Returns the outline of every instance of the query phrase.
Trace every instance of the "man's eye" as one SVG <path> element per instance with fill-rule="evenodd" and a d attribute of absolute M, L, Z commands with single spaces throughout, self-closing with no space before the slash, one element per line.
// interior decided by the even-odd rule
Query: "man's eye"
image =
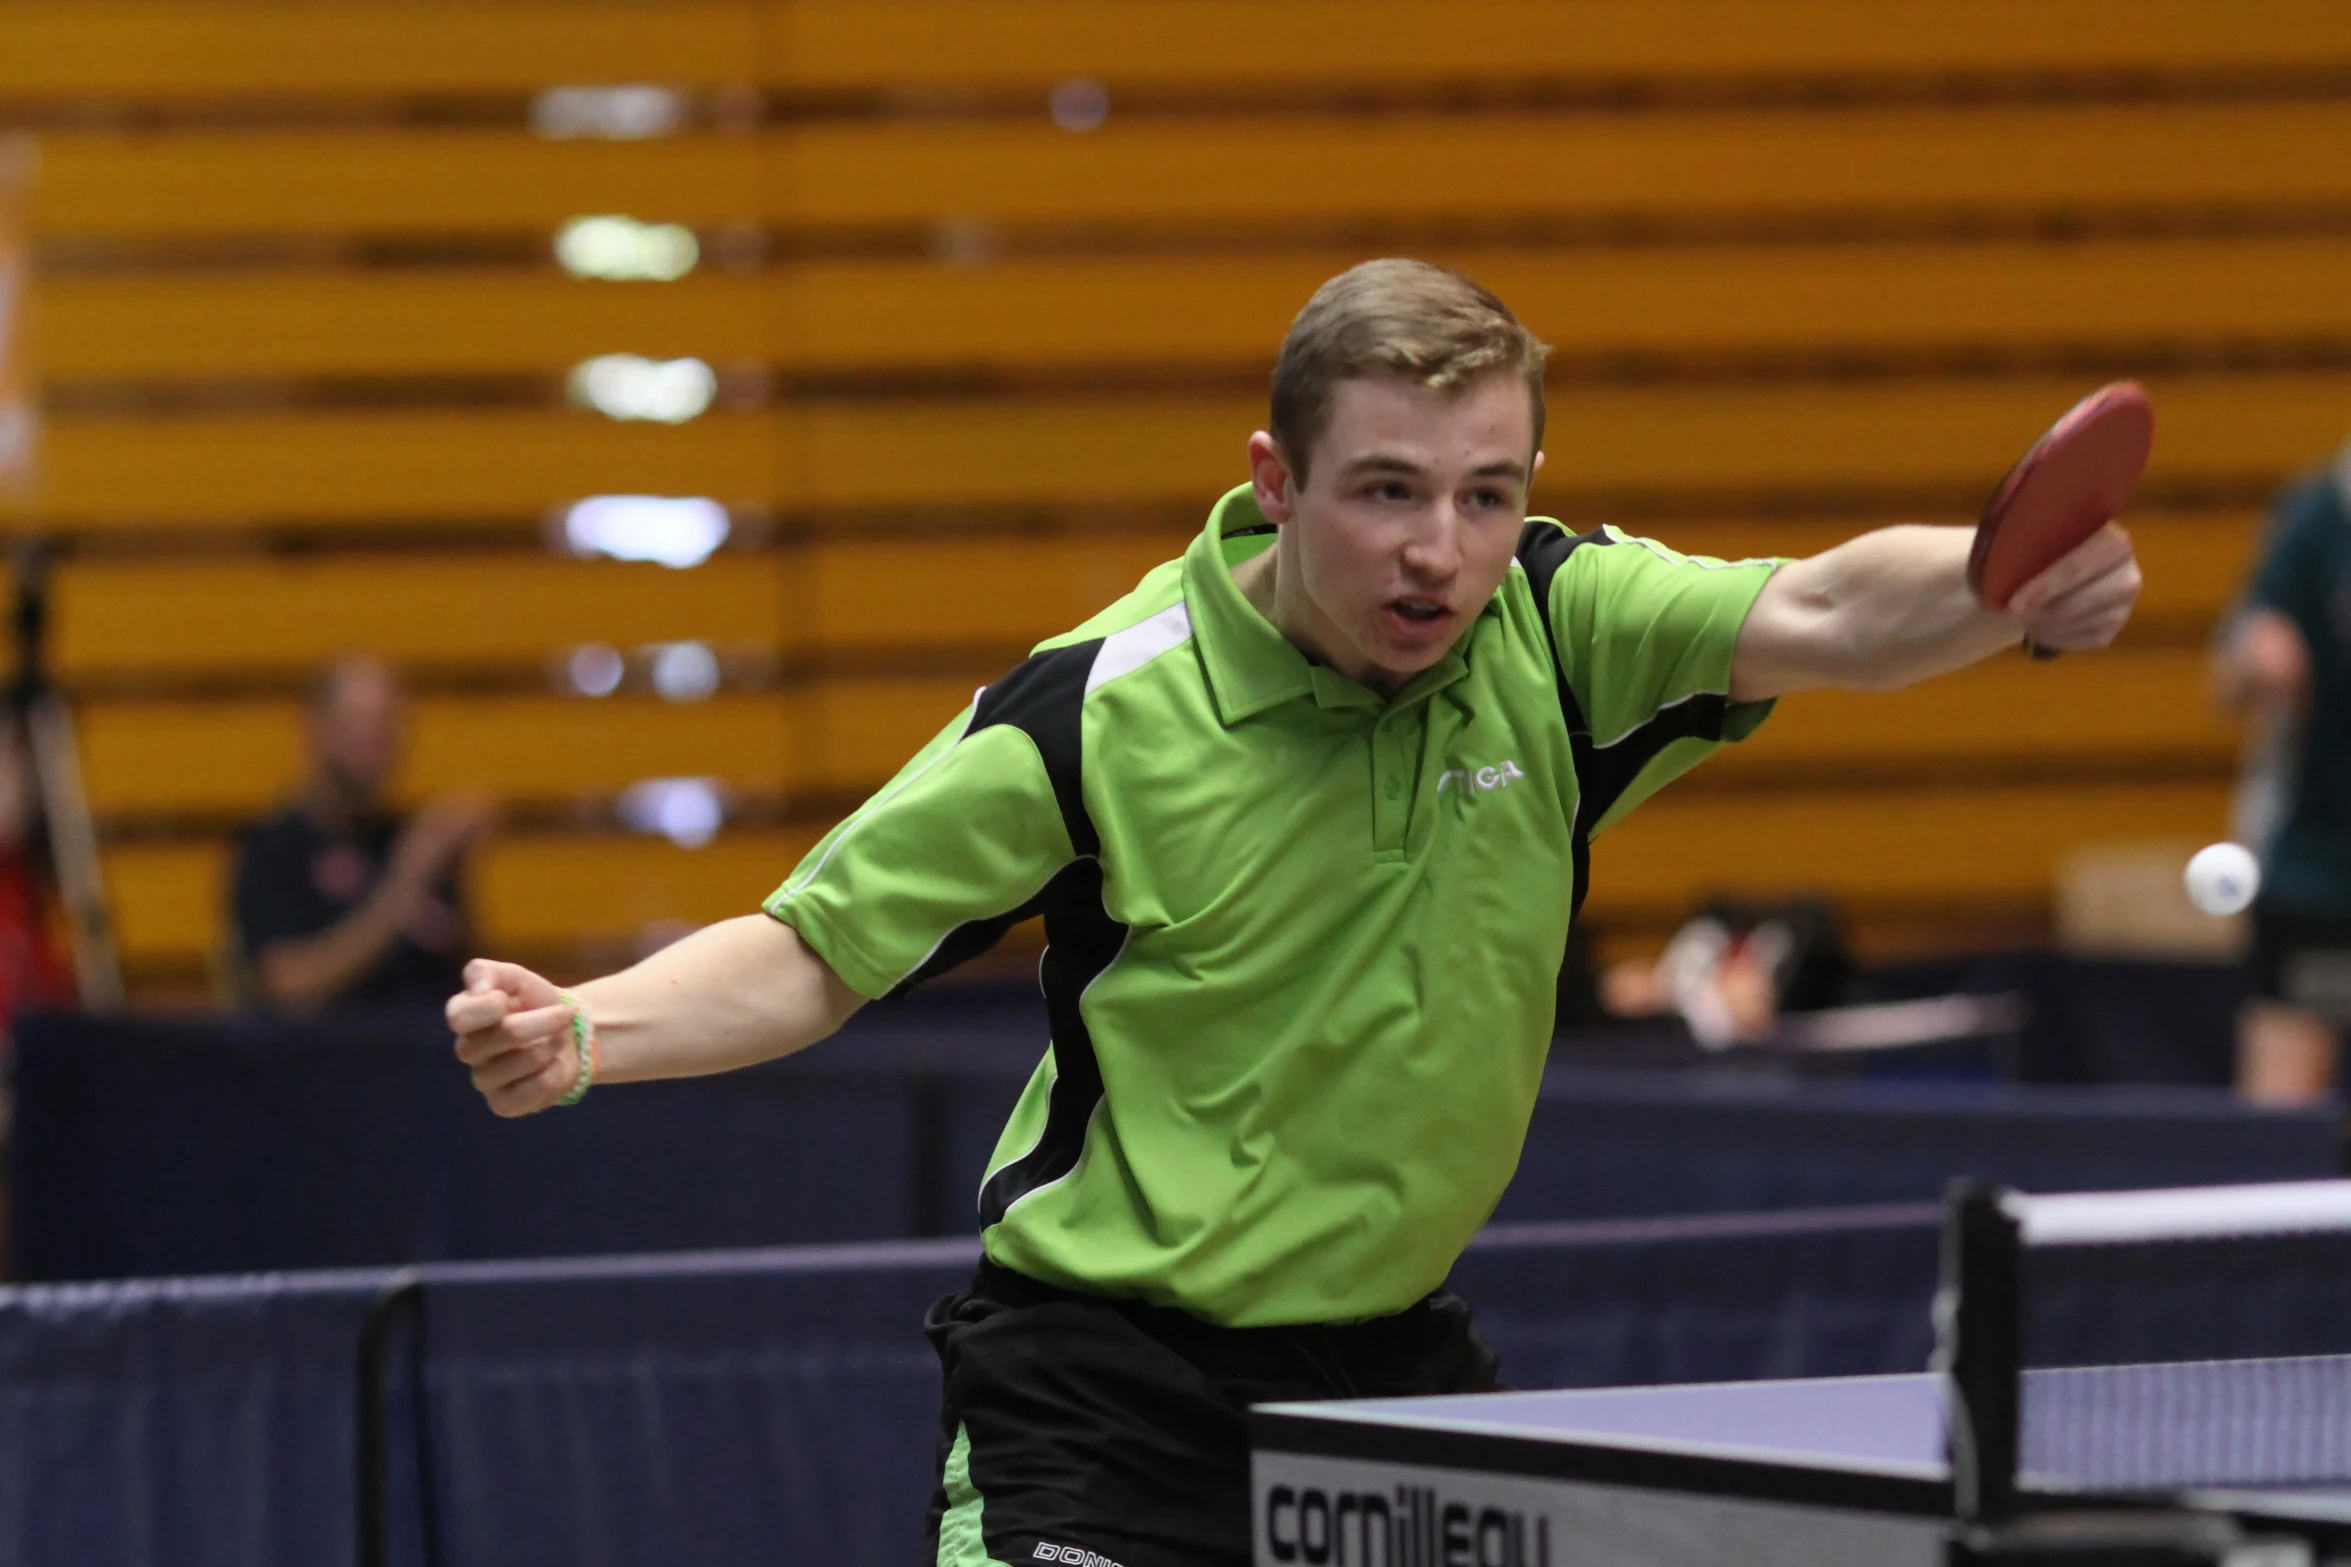
<path fill-rule="evenodd" d="M 1379 499 L 1389 501 L 1402 501 L 1408 499 L 1410 494 L 1408 487 L 1400 481 L 1390 480 L 1379 483 L 1374 489 L 1373 494 Z"/>

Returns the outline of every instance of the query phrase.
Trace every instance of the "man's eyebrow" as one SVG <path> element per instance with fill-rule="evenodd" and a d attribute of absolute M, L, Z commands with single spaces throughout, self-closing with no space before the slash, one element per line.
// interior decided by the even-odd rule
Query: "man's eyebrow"
<path fill-rule="evenodd" d="M 1390 453 L 1370 453 L 1351 459 L 1342 466 L 1341 472 L 1348 475 L 1384 472 L 1418 476 L 1428 472 L 1425 466 L 1408 458 Z M 1471 470 L 1471 479 L 1505 478 L 1523 482 L 1527 476 L 1527 465 L 1515 459 L 1497 459 Z"/>
<path fill-rule="evenodd" d="M 1417 475 L 1426 471 L 1422 465 L 1399 455 L 1383 453 L 1372 453 L 1353 458 L 1343 465 L 1342 471 L 1347 473 L 1390 472 Z"/>

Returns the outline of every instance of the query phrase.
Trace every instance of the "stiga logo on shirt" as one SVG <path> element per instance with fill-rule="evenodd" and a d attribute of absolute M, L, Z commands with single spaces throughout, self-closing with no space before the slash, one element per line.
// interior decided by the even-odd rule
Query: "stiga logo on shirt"
<path fill-rule="evenodd" d="M 1118 1562 L 1080 1548 L 1039 1542 L 1034 1548 L 1033 1557 L 1039 1561 L 1065 1563 L 1072 1567 L 1122 1567 Z"/>
<path fill-rule="evenodd" d="M 1527 776 L 1514 760 L 1506 760 L 1498 765 L 1472 768 L 1466 767 L 1451 769 L 1441 774 L 1438 781 L 1437 792 L 1441 798 L 1450 790 L 1464 795 L 1495 791 Z"/>
<path fill-rule="evenodd" d="M 1432 1487 L 1399 1486 L 1391 1493 L 1277 1485 L 1268 1490 L 1262 1522 L 1267 1549 L 1274 1560 L 1341 1567 L 1550 1567 L 1548 1520 L 1521 1512 L 1448 1500 Z"/>

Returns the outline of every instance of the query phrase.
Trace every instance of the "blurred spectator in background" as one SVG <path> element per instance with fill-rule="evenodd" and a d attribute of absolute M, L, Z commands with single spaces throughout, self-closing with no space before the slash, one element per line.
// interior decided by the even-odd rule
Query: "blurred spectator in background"
<path fill-rule="evenodd" d="M 2332 471 L 2288 488 L 2274 507 L 2271 529 L 2239 614 L 2216 645 L 2213 671 L 2222 703 L 2253 718 L 2273 759 L 2268 819 L 2244 832 L 2264 863 L 2263 887 L 2253 909 L 2253 994 L 2239 1023 L 2239 1087 L 2250 1098 L 2270 1104 L 2306 1103 L 2326 1096 L 2336 1084 L 2339 1030 L 2351 1019 L 2351 447 L 2347 445 Z"/>
<path fill-rule="evenodd" d="M 71 1005 L 75 998 L 72 974 L 58 945 L 53 875 L 22 712 L 11 703 L 0 731 L 0 1020 L 9 1020 L 27 1008 Z"/>
<path fill-rule="evenodd" d="M 1761 903 L 1714 899 L 1677 931 L 1655 963 L 1632 961 L 1611 965 L 1599 977 L 1596 996 L 1604 1012 L 1618 1019 L 1680 1015 L 1698 1042 L 1713 1049 L 1769 1037 L 1781 1014 L 1844 1005 L 1854 1000 L 1857 972 L 1843 940 L 1842 925 L 1833 907 L 1817 897 Z"/>
<path fill-rule="evenodd" d="M 304 713 L 312 771 L 300 796 L 283 811 L 240 835 L 232 898 L 239 954 L 255 999 L 286 1010 L 348 1005 L 440 1004 L 461 982 L 461 960 L 472 939 L 463 893 L 465 859 L 488 823 L 485 807 L 468 798 L 433 801 L 405 821 L 389 807 L 384 793 L 400 763 L 404 704 L 395 674 L 378 658 L 353 655 L 321 672 Z"/>

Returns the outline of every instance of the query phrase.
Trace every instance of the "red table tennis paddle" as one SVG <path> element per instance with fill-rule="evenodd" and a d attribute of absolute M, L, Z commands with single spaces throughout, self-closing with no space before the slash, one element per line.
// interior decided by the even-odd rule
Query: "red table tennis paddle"
<path fill-rule="evenodd" d="M 2113 520 L 2134 493 L 2151 451 L 2154 421 L 2151 400 L 2138 382 L 2123 381 L 2105 386 L 2075 405 L 2042 436 L 1999 484 L 1982 512 L 1968 565 L 1968 584 L 1981 603 L 2003 610 L 2019 589 Z M 2036 658 L 2054 658 L 2057 653 L 2027 640 L 2027 650 Z"/>

